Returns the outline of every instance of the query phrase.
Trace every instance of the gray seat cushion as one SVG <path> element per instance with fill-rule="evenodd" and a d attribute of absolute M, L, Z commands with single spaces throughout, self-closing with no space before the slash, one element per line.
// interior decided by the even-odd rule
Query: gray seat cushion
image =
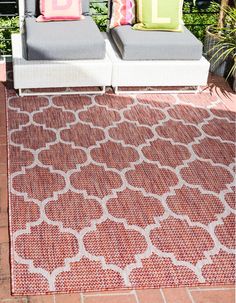
<path fill-rule="evenodd" d="M 39 1 L 41 0 L 25 0 L 25 13 L 32 16 L 37 16 L 40 14 L 39 5 Z M 84 15 L 89 14 L 89 0 L 82 0 L 82 11 Z"/>
<path fill-rule="evenodd" d="M 131 26 L 127 25 L 128 26 L 120 26 L 111 30 L 111 35 L 121 55 L 124 60 L 199 60 L 202 55 L 202 44 L 185 26 L 183 32 L 152 31 L 133 30 Z"/>
<path fill-rule="evenodd" d="M 69 60 L 92 59 L 101 59 L 105 57 L 105 41 L 96 24 L 90 16 L 86 16 L 84 20 L 78 21 L 43 22 L 36 22 L 36 17 L 29 17 L 25 18 L 25 40 L 27 56 L 27 60 Z"/>

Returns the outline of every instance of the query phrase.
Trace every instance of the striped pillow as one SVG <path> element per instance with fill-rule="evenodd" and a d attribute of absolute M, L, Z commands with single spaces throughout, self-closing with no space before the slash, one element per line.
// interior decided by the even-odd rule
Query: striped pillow
<path fill-rule="evenodd" d="M 38 22 L 50 21 L 69 20 L 80 20 L 84 18 L 82 15 L 82 9 L 81 0 L 40 0 L 40 10 L 41 14 L 37 19 Z"/>
<path fill-rule="evenodd" d="M 153 30 L 176 31 L 182 31 L 182 25 L 183 23 L 182 18 L 183 0 L 137 0 L 137 6 L 138 8 L 137 13 L 137 17 L 139 23 L 134 25 L 133 29 L 144 30 Z"/>
<path fill-rule="evenodd" d="M 135 23 L 135 1 L 133 0 L 113 0 L 112 3 L 112 15 L 110 23 L 110 28 L 113 28 L 122 25 L 131 25 Z"/>

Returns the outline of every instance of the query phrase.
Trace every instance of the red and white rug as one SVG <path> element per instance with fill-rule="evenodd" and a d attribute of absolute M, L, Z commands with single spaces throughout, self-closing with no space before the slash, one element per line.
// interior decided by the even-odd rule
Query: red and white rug
<path fill-rule="evenodd" d="M 40 294 L 54 292 L 84 292 L 110 289 L 194 286 L 201 284 L 233 284 L 235 275 L 234 268 L 235 248 L 234 231 L 235 219 L 234 186 L 235 164 L 235 113 L 228 109 L 220 100 L 206 92 L 199 95 L 149 95 L 122 97 L 107 93 L 103 96 L 18 97 L 13 94 L 8 95 L 9 185 L 10 209 L 12 294 Z"/>

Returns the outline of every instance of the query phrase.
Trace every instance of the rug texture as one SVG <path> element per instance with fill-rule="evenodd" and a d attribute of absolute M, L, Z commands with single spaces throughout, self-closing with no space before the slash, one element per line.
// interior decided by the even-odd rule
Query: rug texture
<path fill-rule="evenodd" d="M 122 97 L 108 93 L 102 96 L 91 96 L 19 97 L 13 94 L 8 95 L 9 189 L 10 210 L 12 294 L 40 294 L 54 292 L 94 291 L 110 289 L 167 287 L 223 284 L 234 283 L 235 242 L 234 237 L 235 213 L 234 177 L 235 173 L 235 113 L 230 110 L 218 99 L 206 92 L 199 95 L 145 95 Z"/>

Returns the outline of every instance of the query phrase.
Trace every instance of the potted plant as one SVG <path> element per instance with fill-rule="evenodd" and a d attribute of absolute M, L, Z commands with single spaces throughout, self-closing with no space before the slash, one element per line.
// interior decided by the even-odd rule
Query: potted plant
<path fill-rule="evenodd" d="M 229 66 L 226 70 L 227 74 L 226 75 L 226 79 L 232 77 L 234 82 L 233 87 L 235 91 L 236 83 L 236 7 L 225 6 L 223 9 L 224 13 L 224 21 L 217 29 L 217 42 L 210 50 L 211 55 L 210 60 L 214 62 L 213 67 L 219 63 L 219 61 L 222 66 L 222 63 L 225 63 Z"/>
<path fill-rule="evenodd" d="M 227 68 L 227 62 L 223 60 L 214 60 L 212 57 L 215 51 L 215 47 L 219 41 L 220 39 L 221 30 L 219 29 L 223 28 L 224 24 L 225 16 L 225 8 L 228 7 L 229 1 L 230 0 L 221 0 L 220 6 L 217 2 L 215 5 L 216 9 L 219 9 L 219 13 L 218 24 L 209 25 L 206 29 L 206 33 L 204 43 L 204 53 L 207 59 L 211 61 L 210 71 L 221 76 L 225 76 Z"/>

